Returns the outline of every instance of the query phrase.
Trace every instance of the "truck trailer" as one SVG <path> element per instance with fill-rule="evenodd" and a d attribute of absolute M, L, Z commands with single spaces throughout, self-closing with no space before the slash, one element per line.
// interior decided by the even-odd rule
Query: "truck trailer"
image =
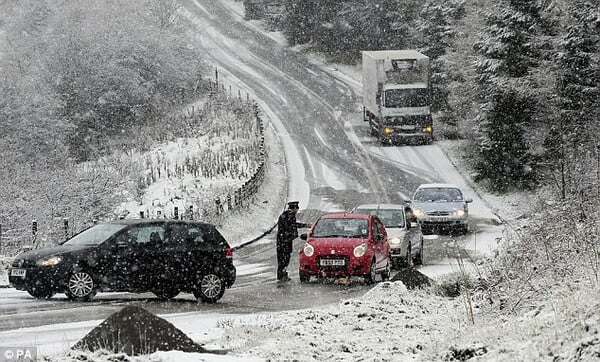
<path fill-rule="evenodd" d="M 364 121 L 369 123 L 371 135 L 377 137 L 382 144 L 429 143 L 433 140 L 433 125 L 430 107 L 431 103 L 430 74 L 429 57 L 415 50 L 387 50 L 383 51 L 362 51 L 363 107 Z"/>

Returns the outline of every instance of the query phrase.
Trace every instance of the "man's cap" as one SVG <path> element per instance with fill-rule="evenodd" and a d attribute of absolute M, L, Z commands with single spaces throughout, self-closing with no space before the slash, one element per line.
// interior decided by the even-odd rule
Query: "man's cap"
<path fill-rule="evenodd" d="M 299 201 L 290 201 L 292 202 L 288 202 L 288 208 L 299 208 Z"/>

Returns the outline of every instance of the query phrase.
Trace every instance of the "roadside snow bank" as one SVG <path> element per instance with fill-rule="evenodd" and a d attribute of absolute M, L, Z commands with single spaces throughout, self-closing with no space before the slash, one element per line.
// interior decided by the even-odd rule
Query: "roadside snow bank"
<path fill-rule="evenodd" d="M 320 309 L 310 309 L 265 316 L 251 321 L 237 321 L 231 325 L 231 330 L 224 333 L 228 340 L 235 341 L 236 345 L 225 346 L 232 349 L 237 355 L 264 358 L 268 360 L 412 360 L 423 359 L 421 355 L 428 347 L 433 336 L 440 340 L 443 334 L 463 324 L 461 310 L 457 301 L 432 295 L 423 291 L 411 292 L 400 282 L 382 282 L 375 286 L 361 298 L 342 301 L 338 304 L 326 306 Z"/>

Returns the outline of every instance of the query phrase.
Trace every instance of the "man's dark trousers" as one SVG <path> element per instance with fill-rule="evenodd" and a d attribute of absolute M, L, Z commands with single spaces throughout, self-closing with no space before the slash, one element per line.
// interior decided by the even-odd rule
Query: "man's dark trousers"
<path fill-rule="evenodd" d="M 277 280 L 287 279 L 288 275 L 286 269 L 289 265 L 291 254 L 291 247 L 288 248 L 286 241 L 283 245 L 279 243 L 277 245 Z"/>

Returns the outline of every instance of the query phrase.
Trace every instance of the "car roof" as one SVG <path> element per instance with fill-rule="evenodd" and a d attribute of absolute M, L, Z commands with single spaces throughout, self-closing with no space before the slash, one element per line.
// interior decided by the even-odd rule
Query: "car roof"
<path fill-rule="evenodd" d="M 404 210 L 406 207 L 406 205 L 400 204 L 376 203 L 378 204 L 366 204 L 360 205 L 355 207 L 354 210 L 361 209 L 381 209 Z"/>
<path fill-rule="evenodd" d="M 145 218 L 143 219 L 121 219 L 106 221 L 100 223 L 107 224 L 133 225 L 157 224 L 164 224 L 172 222 L 183 223 L 196 223 L 200 224 L 211 225 L 201 221 L 191 220 L 187 220 L 165 219 L 159 219 Z"/>
<path fill-rule="evenodd" d="M 327 213 L 321 216 L 321 218 L 332 219 L 368 219 L 374 216 L 374 215 L 359 213 L 349 213 L 343 212 L 345 213 Z"/>
<path fill-rule="evenodd" d="M 460 189 L 457 185 L 449 183 L 431 183 L 427 184 L 422 184 L 416 189 L 431 188 L 453 188 Z"/>

